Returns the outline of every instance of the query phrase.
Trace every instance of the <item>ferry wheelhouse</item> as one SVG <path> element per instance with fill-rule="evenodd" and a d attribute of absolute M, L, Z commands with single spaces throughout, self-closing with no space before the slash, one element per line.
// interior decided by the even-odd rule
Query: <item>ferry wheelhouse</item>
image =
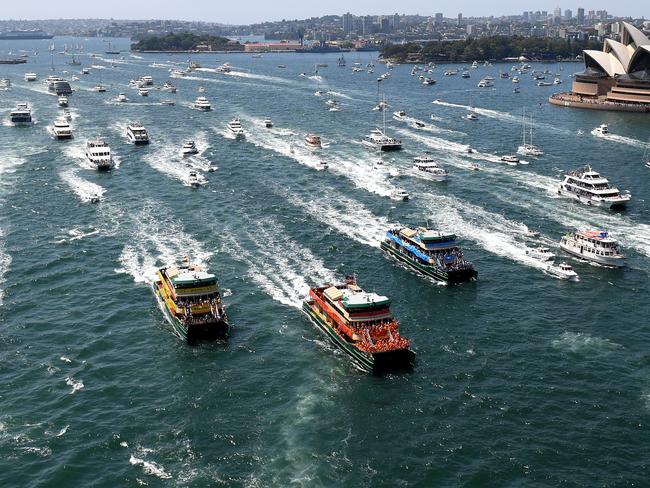
<path fill-rule="evenodd" d="M 359 287 L 353 277 L 348 277 L 345 283 L 337 285 L 328 285 L 310 289 L 309 298 L 303 303 L 303 310 L 318 327 L 327 334 L 334 344 L 351 357 L 358 367 L 367 372 L 380 373 L 395 370 L 412 368 L 415 360 L 415 355 L 410 349 L 410 341 L 399 334 L 399 323 L 390 312 L 390 298 L 373 293 L 366 292 Z"/>
<path fill-rule="evenodd" d="M 30 107 L 27 103 L 18 103 L 15 109 L 11 111 L 10 116 L 10 120 L 13 125 L 32 125 L 32 115 Z"/>
<path fill-rule="evenodd" d="M 601 230 L 591 230 L 581 229 L 568 233 L 562 237 L 560 244 L 560 248 L 570 254 L 586 260 L 607 266 L 618 267 L 624 267 L 626 264 L 626 258 L 621 252 L 617 241 L 609 236 L 608 232 Z"/>
<path fill-rule="evenodd" d="M 609 208 L 625 206 L 630 201 L 631 197 L 628 193 L 622 193 L 616 188 L 610 185 L 609 181 L 591 168 L 592 167 L 588 165 L 577 170 L 567 173 L 564 180 L 559 185 L 558 190 L 558 194 L 570 197 L 587 205 L 599 206 Z"/>
<path fill-rule="evenodd" d="M 153 286 L 154 293 L 162 311 L 178 336 L 191 344 L 199 340 L 208 340 L 228 337 L 229 327 L 216 276 L 206 271 L 200 266 L 196 264 L 190 264 L 188 259 L 184 258 L 182 266 L 173 266 L 160 268 L 157 273 L 156 280 Z"/>
<path fill-rule="evenodd" d="M 477 279 L 478 274 L 471 262 L 465 259 L 463 251 L 458 247 L 455 234 L 442 234 L 423 227 L 418 227 L 417 229 L 405 228 L 398 228 L 390 230 L 386 233 L 385 239 L 380 244 L 382 249 L 395 258 L 426 276 L 452 284 L 464 282 Z"/>

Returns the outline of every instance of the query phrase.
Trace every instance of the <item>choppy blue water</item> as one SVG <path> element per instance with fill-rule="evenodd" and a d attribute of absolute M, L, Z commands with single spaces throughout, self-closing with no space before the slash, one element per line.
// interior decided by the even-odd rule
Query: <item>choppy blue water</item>
<path fill-rule="evenodd" d="M 347 69 L 336 67 L 336 55 L 195 55 L 204 68 L 177 80 L 176 96 L 155 90 L 145 99 L 127 86 L 130 79 L 150 73 L 159 87 L 173 68 L 187 67 L 188 55 L 125 55 L 112 69 L 107 58 L 101 40 L 57 39 L 56 45 L 84 43 L 85 53 L 77 57 L 93 71 L 72 84 L 73 142 L 53 142 L 46 129 L 61 111 L 42 82 L 50 72 L 49 41 L 2 42 L 0 52 L 40 49 L 24 66 L 0 66 L 0 77 L 10 77 L 14 86 L 0 93 L 0 112 L 4 122 L 17 101 L 31 102 L 37 123 L 28 129 L 0 125 L 0 486 L 247 486 L 642 486 L 647 484 L 650 393 L 648 274 L 650 268 L 649 171 L 641 163 L 650 125 L 647 115 L 583 111 L 550 107 L 545 100 L 557 87 L 541 88 L 528 76 L 522 76 L 521 94 L 513 94 L 511 81 L 498 79 L 499 65 L 472 70 L 470 79 L 442 76 L 445 67 L 435 69 L 436 86 L 422 86 L 400 65 L 381 86 L 391 106 L 429 123 L 425 131 L 388 118 L 388 132 L 404 140 L 405 151 L 382 158 L 397 177 L 373 168 L 378 157 L 354 143 L 382 121 L 372 109 L 378 95 L 376 77 L 386 69 L 378 64 L 374 75 L 350 72 L 350 62 L 369 62 L 371 54 L 349 55 Z M 354 271 L 363 287 L 392 296 L 403 334 L 411 339 L 419 360 L 413 373 L 375 377 L 358 372 L 298 310 L 308 287 Z M 229 343 L 187 347 L 178 340 L 158 309 L 147 282 L 156 266 L 175 261 L 185 254 L 206 264 L 220 276 L 233 329 Z M 384 258 L 377 243 L 391 224 L 418 224 L 427 221 L 436 228 L 457 233 L 479 272 L 479 282 L 455 287 L 439 287 Z M 561 255 L 557 243 L 564 231 L 583 225 L 606 227 L 620 241 L 630 261 L 625 270 L 604 269 L 565 257 L 582 277 L 579 283 L 564 283 L 543 273 L 540 264 L 525 255 L 526 246 L 545 245 Z M 589 162 L 634 199 L 622 213 L 589 208 L 555 197 L 554 188 L 561 172 Z M 534 114 L 535 140 L 546 155 L 526 166 L 510 167 L 495 162 L 500 155 L 514 152 L 520 141 L 522 108 Z M 107 174 L 93 171 L 83 161 L 83 144 L 97 134 L 108 140 L 120 166 Z M 421 179 L 410 171 L 411 158 L 427 149 L 452 173 L 445 185 Z M 203 152 L 189 161 L 207 183 L 196 191 L 187 186 L 188 167 L 178 152 L 183 139 L 194 138 Z M 149 147 L 131 147 L 124 136 L 126 123 L 135 119 L 146 125 L 153 139 Z M 245 142 L 227 138 L 224 124 L 238 114 L 248 134 Z M 307 132 L 320 133 L 328 146 L 315 155 L 300 142 Z M 561 74 L 566 89 L 578 64 L 534 65 Z M 189 108 L 202 86 L 215 110 L 203 114 Z M 55 73 L 70 76 L 79 69 L 66 64 L 70 57 L 54 55 Z M 390 192 L 401 186 L 412 194 L 409 203 L 390 200 Z M 493 89 L 477 89 L 477 81 L 488 73 L 497 78 Z M 595 137 L 590 130 L 602 123 L 610 123 L 611 137 Z M 330 64 L 316 78 L 300 77 L 318 62 Z M 329 113 L 324 102 L 333 95 L 342 103 L 342 112 Z M 474 105 L 480 120 L 471 123 L 462 117 Z M 214 72 L 225 61 L 235 66 L 229 75 Z M 39 82 L 22 81 L 26 71 L 38 72 Z M 98 81 L 110 86 L 104 95 L 91 90 Z M 129 104 L 112 102 L 119 91 L 128 94 Z M 87 203 L 93 193 L 103 193 L 100 205 Z M 276 123 L 272 131 L 262 128 L 267 115 Z M 531 240 L 526 229 L 538 229 L 541 237 Z M 320 98 L 313 94 L 318 89 L 337 92 Z M 176 107 L 160 105 L 164 98 L 175 98 Z M 469 171 L 470 162 L 479 162 L 483 171 Z M 319 157 L 329 163 L 329 170 L 319 170 Z"/>

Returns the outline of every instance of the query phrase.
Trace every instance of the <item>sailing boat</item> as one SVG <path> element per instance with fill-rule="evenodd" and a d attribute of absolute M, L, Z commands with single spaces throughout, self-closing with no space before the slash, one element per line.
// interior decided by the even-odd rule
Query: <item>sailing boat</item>
<path fill-rule="evenodd" d="M 108 50 L 105 51 L 106 54 L 115 55 L 119 55 L 120 53 L 120 51 L 116 51 L 112 49 L 111 41 L 109 39 L 108 44 Z"/>
<path fill-rule="evenodd" d="M 533 145 L 533 133 L 532 114 L 530 120 L 529 139 L 527 144 L 526 140 L 526 136 L 527 132 L 526 127 L 526 122 L 525 109 L 523 109 L 522 122 L 522 144 L 518 148 L 518 154 L 522 155 L 527 156 L 537 157 L 543 155 L 543 151 Z"/>
<path fill-rule="evenodd" d="M 67 64 L 71 65 L 81 65 L 81 62 L 76 59 L 74 54 L 72 56 L 72 60 Z"/>
<path fill-rule="evenodd" d="M 362 141 L 361 141 L 364 146 L 371 149 L 377 149 L 381 151 L 389 151 L 402 149 L 402 142 L 400 140 L 386 136 L 386 111 L 382 109 L 383 121 L 383 130 L 378 129 L 373 129 L 369 135 L 364 137 Z M 383 106 L 386 106 L 385 98 L 382 95 L 382 102 Z"/>

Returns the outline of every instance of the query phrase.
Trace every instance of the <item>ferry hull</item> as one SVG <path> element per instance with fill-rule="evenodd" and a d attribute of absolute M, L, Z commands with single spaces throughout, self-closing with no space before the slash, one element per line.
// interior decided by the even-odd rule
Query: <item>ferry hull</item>
<path fill-rule="evenodd" d="M 195 344 L 200 341 L 208 341 L 222 339 L 227 339 L 229 334 L 229 324 L 224 320 L 202 324 L 193 324 L 187 327 L 171 313 L 165 304 L 163 299 L 154 284 L 154 294 L 159 306 L 168 322 L 171 324 L 174 332 L 179 338 L 191 345 Z"/>
<path fill-rule="evenodd" d="M 570 198 L 574 200 L 589 206 L 593 206 L 605 208 L 622 208 L 626 206 L 629 200 L 625 199 L 615 201 L 607 200 L 598 200 L 587 197 L 582 197 L 573 193 L 560 188 L 558 190 L 558 194 L 565 197 Z"/>
<path fill-rule="evenodd" d="M 341 337 L 312 310 L 313 301 L 309 300 L 303 303 L 303 311 L 318 328 L 322 330 L 335 345 L 349 356 L 350 356 L 357 366 L 364 371 L 375 374 L 380 374 L 392 371 L 403 370 L 409 370 L 413 368 L 415 361 L 415 354 L 408 349 L 372 354 L 361 351 L 346 341 Z"/>
<path fill-rule="evenodd" d="M 415 260 L 393 248 L 384 241 L 379 245 L 382 249 L 393 257 L 426 276 L 436 280 L 446 282 L 450 284 L 457 284 L 477 279 L 478 275 L 477 271 L 473 269 L 460 270 L 456 271 L 445 272 L 431 266 L 425 266 Z"/>
<path fill-rule="evenodd" d="M 583 259 L 603 265 L 612 267 L 621 268 L 626 266 L 626 260 L 624 257 L 616 258 L 610 258 L 605 256 L 601 256 L 593 255 L 590 253 L 584 253 L 581 248 L 574 248 L 561 243 L 560 248 L 566 252 L 579 258 Z"/>

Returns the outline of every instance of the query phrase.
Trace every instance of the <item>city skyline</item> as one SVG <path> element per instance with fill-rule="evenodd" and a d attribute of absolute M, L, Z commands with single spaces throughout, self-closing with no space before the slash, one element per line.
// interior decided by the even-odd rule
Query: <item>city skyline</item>
<path fill-rule="evenodd" d="M 37 20 L 67 18 L 157 19 L 215 22 L 233 25 L 244 25 L 286 19 L 303 19 L 328 15 L 341 15 L 347 12 L 357 16 L 366 15 L 385 15 L 395 13 L 410 15 L 434 16 L 437 12 L 442 13 L 445 18 L 455 18 L 460 12 L 466 17 L 508 16 L 519 15 L 524 11 L 545 11 L 552 13 L 559 8 L 563 14 L 567 9 L 575 13 L 579 7 L 585 10 L 606 10 L 618 17 L 641 18 L 644 14 L 640 3 L 627 0 L 613 4 L 606 2 L 577 2 L 565 3 L 546 0 L 524 5 L 511 0 L 489 5 L 474 0 L 455 2 L 452 9 L 447 6 L 433 6 L 420 1 L 408 0 L 399 3 L 398 7 L 392 2 L 363 0 L 355 3 L 352 8 L 347 2 L 333 1 L 322 7 L 312 3 L 295 6 L 289 4 L 283 5 L 253 2 L 254 7 L 249 4 L 246 9 L 217 5 L 204 0 L 194 2 L 191 9 L 174 4 L 157 5 L 154 11 L 148 5 L 116 0 L 108 4 L 91 4 L 77 0 L 70 0 L 68 11 L 62 12 L 59 6 L 49 2 L 31 1 L 10 4 L 3 6 L 3 20 Z"/>

